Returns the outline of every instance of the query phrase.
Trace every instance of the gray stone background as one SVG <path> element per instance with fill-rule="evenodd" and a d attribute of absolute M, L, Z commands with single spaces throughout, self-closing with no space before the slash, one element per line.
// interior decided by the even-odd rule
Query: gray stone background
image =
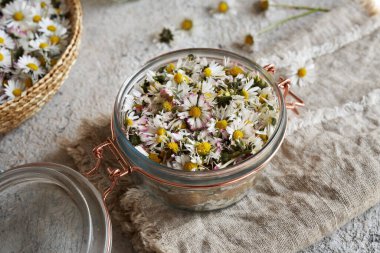
<path fill-rule="evenodd" d="M 82 0 L 84 15 L 84 30 L 79 58 L 72 70 L 68 79 L 55 97 L 34 117 L 15 130 L 0 137 L 0 152 L 1 170 L 16 165 L 39 161 L 51 161 L 68 165 L 72 163 L 59 143 L 62 139 L 74 140 L 78 138 L 77 132 L 84 119 L 96 120 L 100 115 L 108 115 L 112 112 L 114 99 L 122 82 L 149 59 L 162 53 L 179 48 L 194 47 L 220 47 L 240 53 L 248 54 L 235 46 L 242 41 L 246 33 L 254 32 L 256 28 L 288 15 L 294 11 L 279 10 L 274 14 L 254 14 L 251 8 L 254 1 L 241 1 L 232 5 L 235 17 L 232 22 L 222 19 L 216 20 L 208 15 L 207 8 L 216 5 L 218 1 L 157 1 L 141 0 L 128 3 L 116 3 L 109 0 Z M 302 252 L 380 252 L 380 204 L 354 219 L 331 235 Z M 171 47 L 153 43 L 153 38 L 165 25 L 178 30 L 179 23 L 186 17 L 193 18 L 195 27 L 191 33 L 176 31 L 176 40 Z M 113 252 L 132 252 L 130 244 L 114 223 L 114 243 Z M 364 45 L 371 45 L 371 49 L 378 53 L 374 48 L 380 44 L 380 36 L 372 35 L 352 44 L 353 50 L 366 50 Z M 265 37 L 268 43 L 259 42 L 255 50 L 266 49 L 273 40 L 281 38 L 282 34 L 295 28 L 287 26 L 273 32 L 273 37 Z M 318 5 L 332 7 L 346 3 L 343 1 L 325 1 L 318 1 Z M 306 21 L 293 22 L 297 29 L 302 29 Z M 315 1 L 287 1 L 289 2 L 315 5 Z M 254 19 L 254 26 L 245 21 Z M 312 18 L 319 18 L 315 16 L 307 20 L 312 22 Z"/>

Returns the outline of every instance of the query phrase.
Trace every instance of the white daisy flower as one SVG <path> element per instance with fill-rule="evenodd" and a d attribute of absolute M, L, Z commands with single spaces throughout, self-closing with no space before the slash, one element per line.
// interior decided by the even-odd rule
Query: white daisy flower
<path fill-rule="evenodd" d="M 40 8 L 44 10 L 47 10 L 52 7 L 52 5 L 51 0 L 33 0 L 33 5 L 36 7 Z"/>
<path fill-rule="evenodd" d="M 63 34 L 67 32 L 67 29 L 65 28 L 59 23 L 55 21 L 48 18 L 44 18 L 38 23 L 39 27 L 39 31 L 44 34 L 49 36 L 57 34 L 57 32 L 63 33 Z"/>
<path fill-rule="evenodd" d="M 250 99 L 255 98 L 257 95 L 257 91 L 261 88 L 253 86 L 255 80 L 251 79 L 247 82 L 242 84 L 241 89 L 241 94 L 244 98 L 246 101 Z"/>
<path fill-rule="evenodd" d="M 31 56 L 27 55 L 22 55 L 24 56 L 20 57 L 16 65 L 17 65 L 17 67 L 25 73 L 32 74 L 33 77 L 37 77 L 45 73 L 44 69 L 41 66 L 39 61 L 35 58 Z"/>
<path fill-rule="evenodd" d="M 26 28 L 31 16 L 31 7 L 29 6 L 28 5 L 26 1 L 21 1 L 17 0 L 7 4 L 2 10 L 5 20 L 5 22 L 9 28 Z"/>
<path fill-rule="evenodd" d="M 133 128 L 134 128 L 138 126 L 137 122 L 136 122 L 139 118 L 135 113 L 134 111 L 129 111 L 125 116 L 125 120 L 124 125 L 128 128 L 126 129 Z"/>
<path fill-rule="evenodd" d="M 45 16 L 46 18 L 46 11 L 45 11 L 40 7 L 38 6 L 31 9 L 31 18 L 29 22 L 29 26 L 34 29 L 38 28 L 40 23 Z"/>
<path fill-rule="evenodd" d="M 183 104 L 183 110 L 185 111 L 178 114 L 181 119 L 186 119 L 186 122 L 189 124 L 190 128 L 194 130 L 203 128 L 207 125 L 206 124 L 210 117 L 210 111 L 209 113 L 210 106 L 206 101 L 203 95 L 200 95 L 192 93 L 184 99 Z"/>
<path fill-rule="evenodd" d="M 58 53 L 59 51 L 58 47 L 56 45 L 52 45 L 48 37 L 44 36 L 42 37 L 37 37 L 36 39 L 32 40 L 30 40 L 29 45 L 32 50 L 33 51 L 37 50 L 41 50 L 43 52 L 51 52 L 53 55 Z"/>
<path fill-rule="evenodd" d="M 203 81 L 202 81 L 199 86 L 200 86 L 200 92 L 204 95 L 205 99 L 209 102 L 212 102 L 216 96 L 216 94 L 214 91 L 215 83 L 214 79 L 207 79 Z"/>
<path fill-rule="evenodd" d="M 212 61 L 209 65 L 209 66 L 204 69 L 203 72 L 204 76 L 207 77 L 221 77 L 225 76 L 225 74 L 224 67 L 214 61 Z"/>
<path fill-rule="evenodd" d="M 229 139 L 234 143 L 244 143 L 248 140 L 252 133 L 253 128 L 252 128 L 250 124 L 245 123 L 242 119 L 238 118 L 227 127 L 226 130 L 229 135 Z"/>
<path fill-rule="evenodd" d="M 198 157 L 192 158 L 188 155 L 181 155 L 179 156 L 175 156 L 175 161 L 173 162 L 173 166 L 175 169 L 189 171 L 193 171 L 204 170 L 203 166 L 202 165 L 202 160 Z"/>
<path fill-rule="evenodd" d="M 4 47 L 10 49 L 14 49 L 15 45 L 14 41 L 13 40 L 5 31 L 1 30 L 0 31 L 0 47 Z"/>
<path fill-rule="evenodd" d="M 297 64 L 290 68 L 290 73 L 287 75 L 291 77 L 290 78 L 293 85 L 302 86 L 313 83 L 314 79 L 315 79 L 314 64 L 312 60 L 310 60 L 299 64 Z"/>
<path fill-rule="evenodd" d="M 11 61 L 11 55 L 9 50 L 5 48 L 0 47 L 0 68 L 5 69 L 6 69 L 10 67 L 12 62 Z"/>
<path fill-rule="evenodd" d="M 16 80 L 10 79 L 12 80 L 8 80 L 7 84 L 5 87 L 5 94 L 8 96 L 9 100 L 19 97 L 25 94 L 25 85 L 17 80 Z"/>

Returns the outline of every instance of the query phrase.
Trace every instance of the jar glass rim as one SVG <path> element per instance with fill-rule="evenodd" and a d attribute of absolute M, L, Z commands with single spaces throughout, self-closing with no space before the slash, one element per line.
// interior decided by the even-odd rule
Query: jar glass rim
<path fill-rule="evenodd" d="M 162 171 L 176 176 L 189 177 L 194 179 L 199 178 L 204 179 L 233 174 L 244 169 L 248 165 L 252 164 L 253 160 L 263 155 L 264 152 L 269 150 L 275 144 L 275 151 L 282 142 L 285 132 L 287 118 L 284 98 L 280 89 L 276 84 L 272 77 L 259 65 L 255 62 L 243 56 L 226 50 L 211 48 L 189 48 L 172 51 L 158 56 L 150 60 L 145 64 L 129 78 L 124 82 L 120 89 L 116 98 L 112 123 L 112 134 L 118 135 L 123 134 L 123 128 L 121 116 L 121 108 L 124 96 L 132 90 L 135 84 L 139 82 L 146 71 L 158 68 L 164 66 L 167 61 L 182 58 L 190 54 L 193 54 L 200 57 L 210 58 L 214 57 L 220 60 L 224 58 L 228 58 L 242 66 L 258 71 L 274 89 L 278 99 L 279 107 L 279 116 L 273 134 L 263 148 L 255 154 L 236 164 L 219 170 L 201 171 L 193 171 L 191 172 L 173 169 L 173 168 L 152 161 L 135 148 L 124 135 L 123 143 L 130 149 L 137 153 L 138 159 L 144 159 L 149 164 Z M 267 155 L 267 159 L 271 157 L 271 155 Z"/>

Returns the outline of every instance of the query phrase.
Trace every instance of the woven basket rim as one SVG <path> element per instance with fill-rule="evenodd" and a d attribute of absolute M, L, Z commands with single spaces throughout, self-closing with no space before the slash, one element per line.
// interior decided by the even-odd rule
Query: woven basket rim
<path fill-rule="evenodd" d="M 15 105 L 22 100 L 29 99 L 28 96 L 32 91 L 36 89 L 48 80 L 55 72 L 59 71 L 66 58 L 71 54 L 71 52 L 77 43 L 78 38 L 81 33 L 82 25 L 81 27 L 82 19 L 82 10 L 80 0 L 65 0 L 69 6 L 70 14 L 71 36 L 69 44 L 67 46 L 57 62 L 50 71 L 46 73 L 42 79 L 41 79 L 31 87 L 26 90 L 26 95 L 18 97 L 1 105 L 0 106 L 0 111 L 5 108 L 11 107 Z"/>

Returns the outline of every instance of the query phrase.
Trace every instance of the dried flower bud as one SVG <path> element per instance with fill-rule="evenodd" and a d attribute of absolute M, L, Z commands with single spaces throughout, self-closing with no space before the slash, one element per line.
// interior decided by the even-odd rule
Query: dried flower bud
<path fill-rule="evenodd" d="M 248 34 L 245 36 L 244 43 L 246 45 L 252 46 L 254 43 L 254 38 L 251 34 Z"/>
<path fill-rule="evenodd" d="M 259 5 L 260 10 L 263 11 L 267 11 L 269 8 L 269 0 L 260 0 Z"/>
<path fill-rule="evenodd" d="M 164 28 L 160 34 L 159 35 L 159 40 L 160 42 L 169 44 L 174 38 L 173 34 L 171 30 L 167 28 Z"/>

